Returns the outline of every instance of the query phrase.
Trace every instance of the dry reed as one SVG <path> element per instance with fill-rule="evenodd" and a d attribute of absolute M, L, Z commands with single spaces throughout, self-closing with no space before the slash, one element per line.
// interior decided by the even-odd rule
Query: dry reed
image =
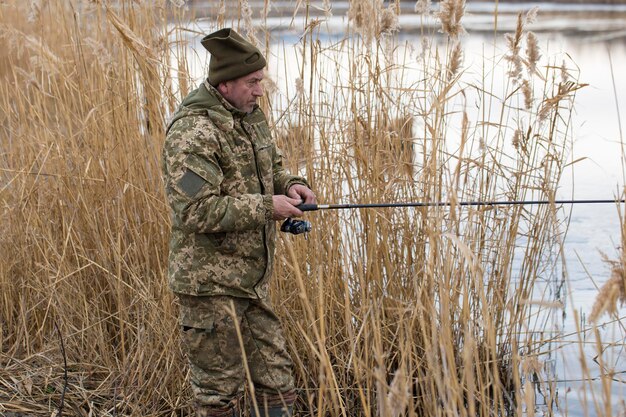
<path fill-rule="evenodd" d="M 440 10 L 437 15 L 440 20 L 442 26 L 441 31 L 452 38 L 456 38 L 466 32 L 462 25 L 461 21 L 465 11 L 465 0 L 444 0 L 440 2 Z M 424 9 L 428 5 L 420 5 L 420 9 Z"/>
<path fill-rule="evenodd" d="M 418 0 L 415 5 L 414 7 L 414 11 L 419 14 L 421 15 L 425 15 L 429 13 L 430 13 L 431 7 L 431 0 Z"/>
<path fill-rule="evenodd" d="M 278 97 L 264 102 L 289 167 L 307 176 L 322 202 L 451 201 L 453 206 L 399 210 L 383 209 L 310 214 L 315 230 L 306 238 L 281 235 L 272 298 L 285 329 L 301 392 L 297 407 L 301 415 L 356 416 L 508 416 L 524 409 L 533 414 L 535 397 L 530 375 L 553 397 L 554 391 L 537 360 L 543 340 L 533 330 L 533 318 L 545 304 L 530 302 L 536 281 L 549 275 L 551 260 L 547 255 L 562 232 L 554 207 L 461 208 L 459 200 L 553 198 L 564 164 L 573 100 L 581 84 L 558 78 L 559 66 L 542 61 L 533 37 L 527 35 L 528 90 L 538 78 L 536 98 L 519 107 L 513 91 L 519 87 L 523 18 L 510 41 L 510 69 L 494 65 L 491 72 L 511 73 L 504 94 L 489 90 L 490 80 L 462 82 L 462 0 L 443 1 L 440 17 L 449 50 L 442 54 L 434 42 L 426 42 L 416 70 L 405 68 L 394 33 L 400 8 L 377 0 L 350 2 L 350 30 L 361 34 L 324 47 L 307 14 L 299 41 L 298 77 L 282 105 Z M 0 412 L 51 415 L 64 394 L 66 411 L 75 415 L 178 415 L 188 412 L 191 394 L 185 382 L 186 368 L 179 348 L 175 306 L 166 283 L 168 215 L 159 174 L 159 158 L 166 117 L 192 86 L 184 8 L 168 8 L 168 2 L 49 2 L 29 8 L 19 3 L 1 7 L 0 35 L 7 46 L 0 51 L 0 205 L 3 217 L 0 258 L 0 343 Z M 256 34 L 255 11 L 246 0 L 238 11 L 225 11 L 221 0 L 216 25 L 228 24 L 231 13 L 243 17 L 241 28 Z M 480 112 L 470 114 L 465 102 L 474 91 Z M 430 2 L 418 2 L 425 12 Z"/>

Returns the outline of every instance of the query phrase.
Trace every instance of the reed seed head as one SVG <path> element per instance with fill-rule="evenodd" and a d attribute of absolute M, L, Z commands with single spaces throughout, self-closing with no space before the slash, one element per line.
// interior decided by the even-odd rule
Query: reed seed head
<path fill-rule="evenodd" d="M 531 77 L 537 70 L 537 64 L 541 56 L 537 38 L 533 32 L 528 32 L 527 36 L 526 63 Z"/>
<path fill-rule="evenodd" d="M 524 104 L 526 109 L 529 110 L 532 108 L 533 100 L 533 94 L 531 86 L 529 81 L 525 79 L 522 83 L 521 87 L 524 99 Z"/>
<path fill-rule="evenodd" d="M 399 368 L 396 372 L 389 386 L 388 397 L 387 399 L 390 406 L 389 417 L 399 417 L 404 415 L 409 403 L 409 391 L 410 383 L 403 368 Z"/>
<path fill-rule="evenodd" d="M 460 69 L 462 65 L 463 55 L 463 51 L 461 46 L 461 42 L 457 40 L 455 43 L 450 56 L 448 68 L 448 80 L 450 80 L 456 76 Z"/>
<path fill-rule="evenodd" d="M 399 30 L 398 19 L 398 12 L 394 4 L 385 7 L 383 0 L 365 0 L 360 2 L 350 2 L 350 7 L 348 11 L 348 18 L 354 25 L 357 31 L 365 40 L 368 45 L 374 39 L 378 39 L 382 36 L 387 36 Z"/>
<path fill-rule="evenodd" d="M 537 18 L 539 10 L 539 6 L 535 6 L 530 9 L 527 13 L 525 17 L 525 24 L 531 24 L 535 22 Z"/>
<path fill-rule="evenodd" d="M 260 44 L 259 40 L 256 35 L 256 29 L 253 20 L 253 11 L 250 5 L 248 0 L 242 0 L 241 5 L 241 10 L 247 37 L 250 42 L 258 47 Z"/>
<path fill-rule="evenodd" d="M 431 4 L 431 0 L 418 0 L 415 5 L 414 10 L 417 14 L 424 15 L 426 15 L 430 14 L 432 5 Z"/>
<path fill-rule="evenodd" d="M 399 30 L 398 16 L 395 9 L 390 6 L 381 10 L 380 15 L 380 20 L 379 25 L 378 36 L 385 35 L 390 35 L 395 32 Z"/>
<path fill-rule="evenodd" d="M 465 0 L 442 0 L 440 3 L 440 10 L 437 16 L 440 20 L 441 24 L 441 32 L 446 34 L 452 38 L 456 38 L 466 32 L 461 23 L 461 20 L 465 12 Z"/>
<path fill-rule="evenodd" d="M 525 136 L 523 132 L 523 129 L 517 128 L 514 133 L 512 140 L 512 144 L 516 150 L 520 153 L 526 153 L 526 143 Z"/>
<path fill-rule="evenodd" d="M 595 322 L 605 313 L 612 314 L 616 314 L 618 310 L 618 302 L 622 304 L 626 303 L 626 276 L 622 263 L 614 263 L 612 269 L 610 278 L 602 285 L 594 302 L 590 316 L 590 321 Z"/>
<path fill-rule="evenodd" d="M 304 94 L 304 82 L 302 78 L 299 77 L 295 79 L 295 83 L 296 93 L 298 96 L 303 96 Z"/>
<path fill-rule="evenodd" d="M 523 61 L 520 55 L 521 45 L 524 29 L 524 20 L 521 13 L 518 13 L 516 29 L 514 34 L 505 33 L 505 38 L 507 43 L 508 53 L 505 58 L 510 64 L 510 69 L 508 74 L 511 79 L 517 83 L 519 83 L 521 79 L 523 67 Z"/>

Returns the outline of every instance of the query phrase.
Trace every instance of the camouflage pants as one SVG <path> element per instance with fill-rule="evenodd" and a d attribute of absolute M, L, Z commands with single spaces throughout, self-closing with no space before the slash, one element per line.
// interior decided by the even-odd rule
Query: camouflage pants
<path fill-rule="evenodd" d="M 190 366 L 191 384 L 198 405 L 224 407 L 242 395 L 246 376 L 240 342 L 234 320 L 238 322 L 250 374 L 257 396 L 263 395 L 272 396 L 293 393 L 294 387 L 291 358 L 287 352 L 279 321 L 266 300 L 237 298 L 228 296 L 207 296 L 201 297 L 178 294 L 182 332 L 182 340 Z"/>

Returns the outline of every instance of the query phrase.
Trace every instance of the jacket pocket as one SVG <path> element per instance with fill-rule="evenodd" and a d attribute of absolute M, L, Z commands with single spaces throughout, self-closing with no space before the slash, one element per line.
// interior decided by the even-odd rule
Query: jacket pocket
<path fill-rule="evenodd" d="M 236 252 L 237 246 L 236 237 L 232 236 L 237 232 L 222 232 L 220 233 L 202 233 L 196 234 L 196 244 L 206 250 L 219 252 L 225 254 L 232 254 Z"/>

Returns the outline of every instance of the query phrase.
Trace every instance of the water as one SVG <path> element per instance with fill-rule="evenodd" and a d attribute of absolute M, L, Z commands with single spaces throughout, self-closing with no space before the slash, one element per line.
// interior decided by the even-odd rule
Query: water
<path fill-rule="evenodd" d="M 544 58 L 550 59 L 565 50 L 577 66 L 579 82 L 590 84 L 576 95 L 576 111 L 572 123 L 574 141 L 570 160 L 582 159 L 567 171 L 558 191 L 557 199 L 608 199 L 619 197 L 625 182 L 623 168 L 622 129 L 626 127 L 626 79 L 622 76 L 626 63 L 626 5 L 571 5 L 545 2 L 537 4 L 505 3 L 499 5 L 498 28 L 502 31 L 514 31 L 517 13 L 539 6 L 538 20 L 528 28 L 538 33 Z M 564 245 L 566 266 L 555 271 L 554 281 L 546 285 L 557 285 L 565 278 L 564 309 L 555 311 L 548 319 L 548 330 L 559 338 L 550 346 L 553 350 L 546 363 L 544 376 L 557 380 L 560 411 L 570 416 L 603 415 L 603 399 L 601 383 L 596 378 L 602 373 L 596 357 L 598 352 L 595 338 L 600 337 L 605 367 L 614 370 L 614 381 L 604 389 L 611 398 L 613 416 L 618 413 L 620 401 L 626 397 L 625 308 L 620 309 L 621 324 L 607 315 L 601 318 L 597 336 L 588 320 L 598 289 L 609 279 L 610 267 L 602 258 L 618 259 L 620 242 L 620 218 L 616 205 L 577 205 L 563 211 L 570 221 Z M 275 7 L 266 22 L 272 28 L 274 65 L 270 70 L 280 89 L 293 88 L 293 81 L 297 76 L 294 45 L 298 44 L 304 19 L 301 15 L 292 18 L 293 2 L 272 2 Z M 493 3 L 469 3 L 464 21 L 468 34 L 462 38 L 466 69 L 481 62 L 484 49 L 493 48 Z M 422 28 L 432 31 L 438 25 L 434 19 L 423 19 L 411 13 L 414 2 L 404 2 L 399 38 L 419 47 Z M 321 38 L 325 42 L 333 42 L 342 38 L 346 23 L 347 2 L 332 2 L 332 16 L 325 21 Z M 199 81 L 204 77 L 207 56 L 201 52 L 194 71 Z M 214 29 L 207 21 L 198 23 L 200 31 L 206 33 Z M 196 52 L 202 51 L 197 38 L 190 45 Z M 250 2 L 256 15 L 263 6 Z M 323 11 L 313 8 L 312 13 L 325 19 Z M 542 411 L 542 399 L 539 394 L 537 404 Z M 503 48 L 502 42 L 498 42 L 495 48 Z M 275 107 L 285 106 L 277 100 Z M 580 365 L 583 357 L 586 368 Z"/>
<path fill-rule="evenodd" d="M 599 288 L 607 281 L 611 269 L 603 259 L 604 255 L 614 260 L 619 258 L 621 220 L 616 205 L 590 206 L 577 205 L 572 208 L 570 225 L 565 243 L 565 257 L 567 261 L 568 287 L 566 315 L 562 325 L 562 336 L 557 357 L 557 376 L 562 407 L 570 415 L 583 416 L 587 410 L 591 416 L 604 414 L 604 408 L 594 405 L 604 403 L 600 381 L 584 382 L 586 378 L 598 378 L 601 373 L 600 368 L 594 359 L 598 353 L 595 337 L 588 319 Z M 577 198 L 618 198 L 624 185 L 620 124 L 626 121 L 623 113 L 617 114 L 626 104 L 626 83 L 622 75 L 626 62 L 626 37 L 605 41 L 600 33 L 593 36 L 567 35 L 555 36 L 553 46 L 568 51 L 580 68 L 580 81 L 589 84 L 577 97 L 577 113 L 574 119 L 575 142 L 573 148 L 573 159 L 585 157 L 563 181 L 562 195 L 573 195 Z M 614 380 L 607 389 L 610 394 L 614 416 L 620 407 L 619 400 L 626 398 L 626 357 L 624 345 L 626 319 L 621 322 L 601 325 L 598 334 L 602 342 L 606 367 L 616 372 Z M 576 333 L 577 325 L 586 330 L 582 339 L 585 343 L 582 352 L 576 342 L 581 339 Z M 589 368 L 588 374 L 581 367 L 581 355 Z M 601 324 L 610 322 L 611 317 L 605 314 L 600 320 Z M 590 385 L 598 398 L 594 403 Z M 619 315 L 623 318 L 626 311 L 622 308 Z"/>

